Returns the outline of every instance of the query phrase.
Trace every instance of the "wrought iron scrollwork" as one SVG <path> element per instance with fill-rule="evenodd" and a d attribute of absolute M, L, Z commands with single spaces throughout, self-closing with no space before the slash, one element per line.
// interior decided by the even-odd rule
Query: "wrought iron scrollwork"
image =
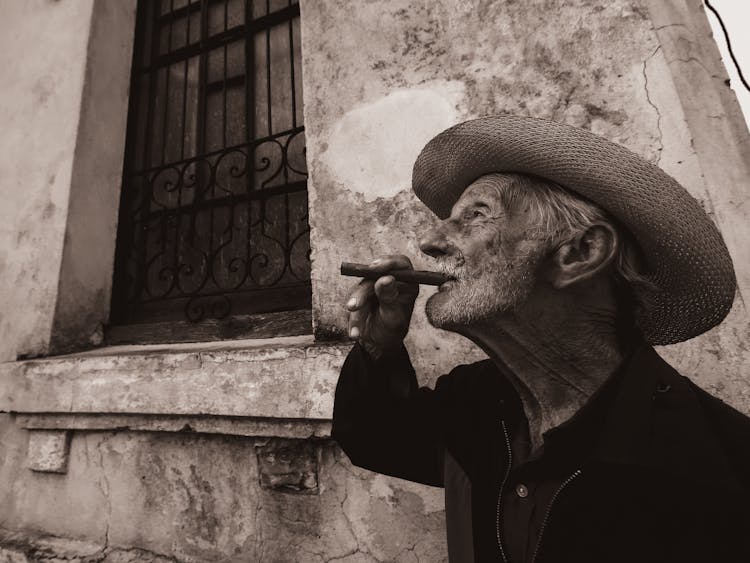
<path fill-rule="evenodd" d="M 309 306 L 310 256 L 306 184 L 305 137 L 301 111 L 299 3 L 295 0 L 276 5 L 232 0 L 139 0 L 126 159 L 121 206 L 113 307 L 119 322 L 151 318 L 220 319 L 233 314 Z"/>
<path fill-rule="evenodd" d="M 216 153 L 148 170 L 130 179 L 149 197 L 136 196 L 131 221 L 143 240 L 141 245 L 132 245 L 129 271 L 140 273 L 132 281 L 131 291 L 139 289 L 139 295 L 131 294 L 132 300 L 143 303 L 183 298 L 185 317 L 191 321 L 213 318 L 224 318 L 232 312 L 232 294 L 269 288 L 309 284 L 310 272 L 309 229 L 306 196 L 307 171 L 304 164 L 304 129 L 298 128 L 259 141 L 232 147 Z"/>

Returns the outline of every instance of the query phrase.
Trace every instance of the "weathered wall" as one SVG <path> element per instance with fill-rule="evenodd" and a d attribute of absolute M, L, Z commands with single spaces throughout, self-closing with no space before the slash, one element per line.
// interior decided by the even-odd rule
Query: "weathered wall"
<path fill-rule="evenodd" d="M 61 267 L 58 280 L 56 304 L 49 351 L 56 354 L 90 344 L 101 345 L 103 326 L 109 318 L 112 278 L 125 142 L 131 60 L 135 22 L 136 0 L 119 0 L 115 2 L 94 2 L 86 59 L 85 81 L 81 99 L 81 110 L 69 191 L 69 205 Z"/>
<path fill-rule="evenodd" d="M 0 181 L 3 203 L 0 207 L 0 310 L 0 361 L 14 360 L 17 355 L 43 353 L 48 347 L 56 298 L 80 109 L 93 0 L 65 2 L 1 0 L 2 19 L 0 39 L 0 118 L 3 128 L 0 137 Z"/>
<path fill-rule="evenodd" d="M 353 466 L 330 441 L 281 441 L 282 451 L 270 440 L 184 434 L 111 432 L 78 434 L 71 444 L 69 472 L 65 475 L 34 473 L 24 467 L 27 434 L 6 417 L 0 420 L 0 483 L 13 483 L 13 487 L 0 487 L 0 546 L 11 552 L 15 538 L 15 550 L 33 552 L 26 541 L 8 531 L 20 529 L 60 537 L 76 538 L 79 542 L 57 542 L 52 550 L 80 556 L 86 547 L 93 561 L 147 561 L 155 554 L 183 561 L 299 562 L 447 561 L 444 540 L 442 490 L 423 488 L 409 482 L 370 474 Z M 271 488 L 289 478 L 294 473 L 304 476 L 302 493 Z"/>
<path fill-rule="evenodd" d="M 362 5 L 333 0 L 303 5 L 303 42 L 305 98 L 313 253 L 314 313 L 319 336 L 344 331 L 345 311 L 339 306 L 350 282 L 334 274 L 342 260 L 365 261 L 380 253 L 404 253 L 413 257 L 416 265 L 430 267 L 416 246 L 420 235 L 434 220 L 409 191 L 411 166 L 424 141 L 447 126 L 466 119 L 491 114 L 514 114 L 549 118 L 588 128 L 654 161 L 680 181 L 701 203 L 733 241 L 749 221 L 746 204 L 735 204 L 732 214 L 714 214 L 716 204 L 726 210 L 733 191 L 746 203 L 747 169 L 744 184 L 734 177 L 732 186 L 707 184 L 690 127 L 673 73 L 686 73 L 662 47 L 657 32 L 671 25 L 662 13 L 657 27 L 652 22 L 648 2 L 624 0 L 603 3 L 590 0 L 508 2 L 375 2 Z M 662 349 L 681 371 L 741 409 L 750 412 L 750 385 L 743 375 L 750 363 L 748 313 L 740 298 L 728 322 L 710 333 L 683 345 Z M 428 381 L 457 363 L 477 356 L 474 346 L 429 327 L 422 311 L 428 290 L 423 289 L 407 344 L 423 377 Z M 748 277 L 746 245 L 730 245 L 741 282 Z M 701 22 L 701 2 L 669 2 L 680 7 L 672 17 L 688 15 Z M 700 30 L 682 39 L 694 43 L 693 57 L 710 35 Z M 724 72 L 718 59 L 706 59 L 712 74 L 721 76 Z M 725 138 L 736 151 L 739 136 Z M 717 106 L 718 119 L 732 119 Z M 693 97 L 710 96 L 708 92 L 695 91 Z M 693 22 L 673 21 L 683 27 Z"/>
<path fill-rule="evenodd" d="M 135 0 L 112 2 L 35 0 L 27 2 L 1 1 L 2 17 L 0 28 L 0 121 L 4 124 L 0 142 L 0 184 L 3 190 L 3 204 L 0 210 L 0 302 L 18 304 L 0 309 L 0 361 L 64 351 L 76 346 L 101 344 L 101 330 L 108 317 L 127 110 L 129 75 L 134 30 Z"/>

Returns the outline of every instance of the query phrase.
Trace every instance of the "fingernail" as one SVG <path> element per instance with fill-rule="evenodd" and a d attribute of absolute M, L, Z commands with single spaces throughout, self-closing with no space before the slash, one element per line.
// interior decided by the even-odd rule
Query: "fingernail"
<path fill-rule="evenodd" d="M 347 306 L 348 308 L 352 308 L 356 307 L 357 303 L 357 301 L 355 297 L 353 297 L 347 302 Z"/>
<path fill-rule="evenodd" d="M 353 338 L 358 338 L 359 336 L 359 329 L 356 327 L 352 327 L 350 330 L 350 337 Z"/>

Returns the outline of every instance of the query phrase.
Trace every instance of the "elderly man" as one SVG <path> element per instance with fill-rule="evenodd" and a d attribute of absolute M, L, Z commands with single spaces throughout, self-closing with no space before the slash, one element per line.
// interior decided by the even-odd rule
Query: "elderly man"
<path fill-rule="evenodd" d="M 750 420 L 676 373 L 650 346 L 687 340 L 720 323 L 731 307 L 736 285 L 731 260 L 719 233 L 697 203 L 673 179 L 637 155 L 588 132 L 547 121 L 515 117 L 490 117 L 460 124 L 436 136 L 423 150 L 414 166 L 413 191 L 442 221 L 422 238 L 420 246 L 450 278 L 427 302 L 426 313 L 431 325 L 466 336 L 488 353 L 489 360 L 458 367 L 438 379 L 434 389 L 420 388 L 402 340 L 407 333 L 418 286 L 397 282 L 391 274 L 358 284 L 348 299 L 350 337 L 357 340 L 343 367 L 336 393 L 333 434 L 353 463 L 378 472 L 444 488 L 450 561 L 621 562 L 750 561 L 748 482 L 750 478 Z M 405 256 L 385 256 L 372 264 L 382 271 L 412 267 Z"/>

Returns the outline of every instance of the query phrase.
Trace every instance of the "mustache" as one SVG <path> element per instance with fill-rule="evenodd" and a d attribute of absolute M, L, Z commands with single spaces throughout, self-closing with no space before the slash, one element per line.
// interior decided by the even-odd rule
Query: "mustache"
<path fill-rule="evenodd" d="M 455 279 L 459 279 L 464 272 L 465 260 L 463 255 L 459 250 L 449 257 L 448 256 L 435 258 L 437 269 L 444 274 Z"/>

